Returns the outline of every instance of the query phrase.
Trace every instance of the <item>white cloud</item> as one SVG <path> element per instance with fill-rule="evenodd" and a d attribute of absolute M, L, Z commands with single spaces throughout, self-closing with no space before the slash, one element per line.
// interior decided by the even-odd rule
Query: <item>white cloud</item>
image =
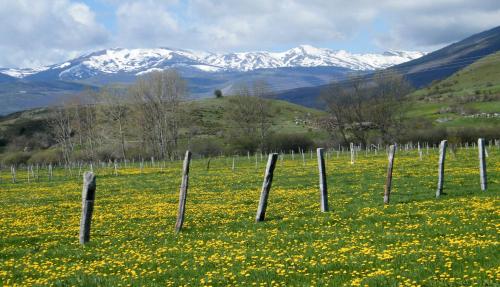
<path fill-rule="evenodd" d="M 86 49 L 93 49 L 100 45 L 108 43 L 108 33 L 102 25 L 96 22 L 95 16 L 88 6 L 82 3 L 65 0 L 39 0 L 35 1 L 23 0 L 14 1 L 0 0 L 0 36 L 2 40 L 0 44 L 0 66 L 34 66 L 52 63 L 70 55 L 74 55 Z"/>
<path fill-rule="evenodd" d="M 118 9 L 128 11 L 130 15 L 123 21 L 124 25 L 120 25 L 123 37 L 128 37 L 124 43 L 133 41 L 134 45 L 151 44 L 173 46 L 221 51 L 269 49 L 296 45 L 300 43 L 328 46 L 334 43 L 348 43 L 362 33 L 368 31 L 372 38 L 367 40 L 366 46 L 378 45 L 382 48 L 415 49 L 427 49 L 459 40 L 467 36 L 495 26 L 499 24 L 500 3 L 496 0 L 422 0 L 416 1 L 382 0 L 376 2 L 369 0 L 295 0 L 279 1 L 257 0 L 191 0 L 187 2 L 185 11 L 175 21 L 172 16 L 178 3 L 166 3 L 149 0 L 132 8 L 130 3 L 124 4 Z M 379 21 L 388 27 L 382 32 L 379 27 L 374 27 Z"/>
<path fill-rule="evenodd" d="M 411 1 L 389 0 L 284 0 L 280 1 L 258 0 L 134 0 L 94 0 L 113 10 L 105 13 L 107 27 L 96 19 L 96 6 L 85 4 L 83 0 L 0 0 L 0 66 L 30 66 L 58 62 L 83 52 L 100 48 L 117 46 L 128 47 L 152 47 L 165 46 L 215 51 L 231 51 L 277 49 L 303 44 L 341 47 L 345 44 L 347 49 L 357 45 L 360 50 L 376 45 L 381 48 L 406 49 L 428 49 L 438 47 L 500 24 L 500 2 L 496 0 L 427 0 Z"/>
<path fill-rule="evenodd" d="M 119 6 L 116 13 L 118 28 L 118 32 L 115 38 L 115 43 L 122 46 L 131 47 L 153 47 L 168 43 L 170 39 L 177 37 L 182 33 L 179 29 L 177 22 L 173 15 L 169 12 L 168 8 L 170 3 L 166 1 L 150 1 L 130 2 L 123 3 Z"/>
<path fill-rule="evenodd" d="M 376 40 L 380 46 L 391 46 L 395 48 L 405 47 L 403 48 L 414 47 L 420 49 L 432 48 L 438 46 L 442 46 L 462 39 L 473 34 L 492 28 L 499 25 L 500 13 L 500 2 L 493 0 L 474 1 L 454 0 L 449 0 L 435 1 L 431 0 L 409 1 L 388 1 L 381 7 L 385 10 L 391 13 L 385 13 L 390 24 L 390 27 L 387 33 L 378 35 Z"/>

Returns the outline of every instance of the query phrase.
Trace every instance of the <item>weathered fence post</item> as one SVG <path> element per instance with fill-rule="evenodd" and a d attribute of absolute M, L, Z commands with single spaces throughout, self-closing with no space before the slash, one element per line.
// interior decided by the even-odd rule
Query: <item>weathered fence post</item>
<path fill-rule="evenodd" d="M 439 158 L 438 179 L 438 185 L 436 193 L 436 198 L 440 197 L 442 193 L 443 189 L 444 173 L 444 167 L 446 154 L 447 140 L 442 140 L 439 147 Z"/>
<path fill-rule="evenodd" d="M 269 155 L 267 164 L 263 183 L 257 212 L 256 217 L 256 222 L 264 221 L 268 198 L 272 183 L 273 175 L 277 159 L 278 153 L 271 153 Z"/>
<path fill-rule="evenodd" d="M 419 141 L 418 143 L 418 152 L 420 160 L 421 162 L 422 158 L 422 152 L 421 147 Z"/>
<path fill-rule="evenodd" d="M 11 169 L 12 183 L 16 183 L 16 171 L 14 166 L 12 165 L 11 164 Z"/>
<path fill-rule="evenodd" d="M 327 183 L 326 176 L 325 163 L 323 151 L 323 148 L 317 148 L 318 170 L 319 168 L 319 178 L 320 200 L 320 207 L 322 212 L 328 212 L 329 208 L 328 207 L 328 202 Z"/>
<path fill-rule="evenodd" d="M 118 176 L 118 167 L 116 161 L 114 161 L 114 175 L 117 176 Z"/>
<path fill-rule="evenodd" d="M 52 179 L 52 166 L 51 162 L 48 166 L 48 180 L 51 181 Z"/>
<path fill-rule="evenodd" d="M 394 159 L 396 148 L 396 144 L 389 146 L 388 162 L 388 166 L 386 182 L 384 193 L 384 204 L 389 204 L 390 199 L 390 195 L 392 184 L 392 179 L 393 167 Z"/>
<path fill-rule="evenodd" d="M 301 149 L 301 153 L 302 157 L 303 166 L 305 166 L 305 155 L 303 149 Z"/>
<path fill-rule="evenodd" d="M 351 164 L 354 164 L 355 157 L 354 144 L 352 143 L 350 143 L 351 160 Z"/>
<path fill-rule="evenodd" d="M 94 207 L 95 194 L 96 186 L 96 179 L 95 175 L 91 172 L 85 172 L 83 176 L 82 204 L 82 211 L 80 225 L 80 229 L 79 238 L 80 244 L 86 244 L 90 239 L 90 234 L 92 215 Z"/>
<path fill-rule="evenodd" d="M 484 139 L 479 137 L 478 142 L 479 159 L 480 177 L 480 182 L 482 192 L 487 190 L 487 176 L 486 163 L 485 152 Z"/>
<path fill-rule="evenodd" d="M 177 233 L 181 231 L 184 220 L 185 208 L 189 177 L 189 169 L 191 158 L 191 153 L 188 149 L 188 151 L 186 151 L 184 160 L 183 165 L 183 173 L 182 180 L 180 188 L 179 201 L 178 213 L 175 228 L 175 230 Z"/>

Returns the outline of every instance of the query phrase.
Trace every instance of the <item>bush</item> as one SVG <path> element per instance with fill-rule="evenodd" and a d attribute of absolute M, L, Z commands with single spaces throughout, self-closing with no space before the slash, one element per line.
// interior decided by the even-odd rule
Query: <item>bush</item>
<path fill-rule="evenodd" d="M 270 137 L 270 141 L 268 143 L 268 151 L 281 151 L 288 152 L 292 150 L 295 152 L 299 152 L 301 150 L 306 150 L 310 149 L 314 147 L 314 142 L 311 138 L 304 134 L 275 134 L 274 136 Z"/>
<path fill-rule="evenodd" d="M 74 150 L 71 156 L 71 160 L 74 161 L 83 161 L 87 162 L 93 160 L 91 155 L 86 152 L 83 150 L 76 150 L 75 152 Z"/>
<path fill-rule="evenodd" d="M 409 133 L 403 138 L 402 137 L 401 142 L 427 142 L 430 144 L 437 144 L 444 139 L 448 139 L 450 143 L 461 143 L 470 142 L 468 143 L 477 142 L 477 138 L 485 138 L 486 141 L 500 138 L 500 129 L 490 127 L 486 128 L 451 128 L 447 129 L 443 127 L 437 127 L 433 128 L 415 130 Z"/>
<path fill-rule="evenodd" d="M 39 150 L 34 152 L 28 161 L 29 164 L 53 164 L 62 160 L 62 153 L 57 149 L 47 149 L 45 150 Z"/>
<path fill-rule="evenodd" d="M 254 152 L 258 150 L 259 148 L 259 141 L 256 137 L 252 136 L 239 136 L 241 137 L 236 137 L 228 138 L 227 141 L 228 145 L 227 152 L 232 153 L 245 154 L 249 151 L 250 152 Z"/>
<path fill-rule="evenodd" d="M 9 152 L 11 153 L 4 154 L 2 157 L 2 164 L 7 165 L 13 165 L 26 164 L 28 161 L 31 155 L 29 152 Z"/>
<path fill-rule="evenodd" d="M 216 89 L 214 92 L 214 96 L 217 98 L 222 98 L 223 96 L 222 91 L 220 89 Z"/>
<path fill-rule="evenodd" d="M 426 142 L 430 144 L 438 144 L 442 140 L 447 138 L 448 134 L 446 128 L 438 127 L 433 128 L 419 129 L 410 131 L 408 131 L 400 140 L 400 142 Z"/>
<path fill-rule="evenodd" d="M 211 156 L 219 155 L 224 149 L 222 144 L 217 140 L 213 138 L 199 138 L 191 141 L 189 149 L 193 152 L 192 153 L 196 155 Z"/>

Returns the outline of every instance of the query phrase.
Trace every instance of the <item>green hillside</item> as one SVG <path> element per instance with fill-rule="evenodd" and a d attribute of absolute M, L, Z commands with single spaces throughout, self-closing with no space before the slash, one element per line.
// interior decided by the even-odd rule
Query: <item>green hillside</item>
<path fill-rule="evenodd" d="M 15 113 L 0 118 L 0 152 L 7 151 L 23 150 L 25 146 L 35 149 L 48 147 L 54 143 L 51 138 L 47 120 L 50 114 L 48 109 L 42 108 Z M 181 144 L 188 144 L 187 138 L 204 140 L 208 138 L 216 140 L 223 138 L 223 133 L 228 127 L 224 114 L 229 108 L 229 96 L 218 99 L 206 99 L 183 102 L 183 110 L 186 116 L 181 133 Z M 328 134 L 316 127 L 315 122 L 318 117 L 324 115 L 324 112 L 279 100 L 269 100 L 272 115 L 271 120 L 272 124 L 271 131 L 277 134 L 302 134 L 312 139 L 319 140 L 326 138 Z M 133 130 L 126 138 L 133 141 L 137 136 Z M 46 141 L 47 145 L 39 144 Z"/>
<path fill-rule="evenodd" d="M 415 91 L 410 97 L 414 103 L 409 113 L 409 117 L 422 118 L 430 120 L 436 125 L 450 127 L 461 127 L 474 126 L 479 124 L 483 127 L 500 125 L 500 117 L 497 116 L 500 112 L 500 51 L 481 59 L 454 74 L 448 78 L 442 81 L 435 82 L 428 87 Z"/>

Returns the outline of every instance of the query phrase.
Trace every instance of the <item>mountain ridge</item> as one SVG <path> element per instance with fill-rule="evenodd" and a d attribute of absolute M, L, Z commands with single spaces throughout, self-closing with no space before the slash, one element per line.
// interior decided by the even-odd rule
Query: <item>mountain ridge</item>
<path fill-rule="evenodd" d="M 370 53 L 362 54 L 350 53 L 344 50 L 337 51 L 325 48 L 318 48 L 308 45 L 302 45 L 282 52 L 269 52 L 265 51 L 247 52 L 218 53 L 162 47 L 147 49 L 138 48 L 134 49 L 120 48 L 105 49 L 85 54 L 76 58 L 57 64 L 32 69 L 0 68 L 0 73 L 20 79 L 33 79 L 46 78 L 48 74 L 52 80 L 80 80 L 103 74 L 123 73 L 137 75 L 143 74 L 149 70 L 181 67 L 190 68 L 204 72 L 245 72 L 263 69 L 305 67 L 338 67 L 364 71 L 382 69 L 424 56 L 425 52 L 405 51 L 387 51 L 380 54 Z"/>

